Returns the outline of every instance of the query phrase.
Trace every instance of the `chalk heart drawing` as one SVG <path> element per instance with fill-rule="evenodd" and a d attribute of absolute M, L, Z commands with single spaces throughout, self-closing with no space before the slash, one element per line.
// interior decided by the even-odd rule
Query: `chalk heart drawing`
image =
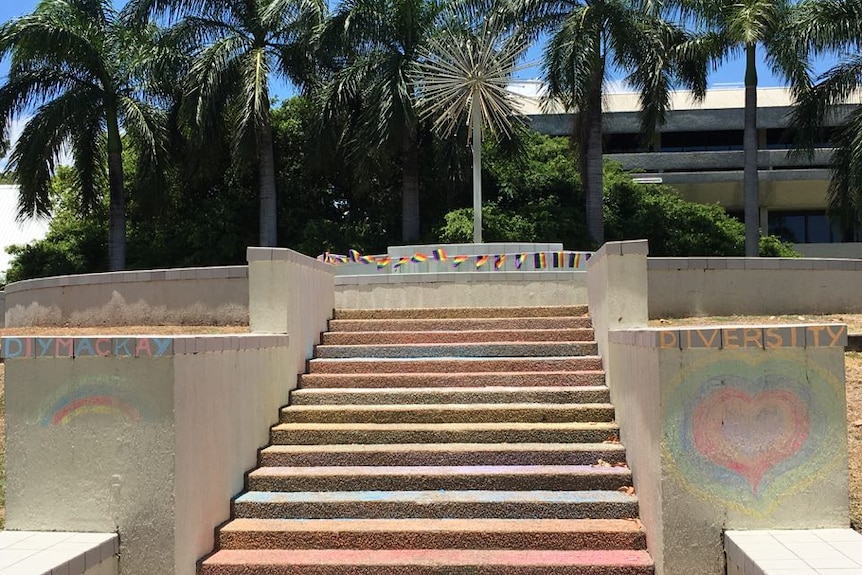
<path fill-rule="evenodd" d="M 752 395 L 737 388 L 724 388 L 706 397 L 696 408 L 693 419 L 695 448 L 709 461 L 736 473 L 746 480 L 754 494 L 758 493 L 758 488 L 764 475 L 773 467 L 790 458 L 801 449 L 808 437 L 810 429 L 809 411 L 804 401 L 792 391 L 777 389 L 768 390 Z"/>

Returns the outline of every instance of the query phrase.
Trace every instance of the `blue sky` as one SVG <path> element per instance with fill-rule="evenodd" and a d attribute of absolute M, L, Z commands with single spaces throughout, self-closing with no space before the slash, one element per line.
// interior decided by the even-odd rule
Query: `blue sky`
<path fill-rule="evenodd" d="M 734 61 L 725 63 L 721 68 L 710 75 L 710 87 L 735 86 L 741 86 L 743 79 L 743 71 L 744 63 L 741 58 Z M 0 0 L 0 23 L 31 12 L 37 4 L 37 0 Z M 762 62 L 758 65 L 759 85 L 766 87 L 783 85 L 780 81 L 772 75 Z M 272 87 L 275 95 L 282 99 L 291 95 L 291 88 L 278 81 L 274 81 Z M 519 74 L 520 78 L 529 79 L 535 78 L 538 74 L 538 70 L 527 70 Z M 0 62 L 0 81 L 4 80 L 8 69 L 8 62 Z M 539 48 L 533 48 L 528 56 L 531 60 L 539 60 L 541 53 Z M 116 0 L 114 4 L 119 7 L 125 4 L 125 0 Z M 820 65 L 821 71 L 826 67 Z"/>

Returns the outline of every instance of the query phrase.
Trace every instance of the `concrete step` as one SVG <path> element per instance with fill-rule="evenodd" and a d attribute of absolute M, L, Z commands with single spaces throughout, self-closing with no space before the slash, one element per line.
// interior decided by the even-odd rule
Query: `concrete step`
<path fill-rule="evenodd" d="M 254 491 L 286 492 L 291 491 L 373 491 L 405 490 L 414 491 L 449 490 L 496 490 L 515 491 L 538 490 L 615 490 L 633 484 L 629 468 L 596 465 L 542 466 L 509 465 L 495 466 L 473 466 L 356 466 L 306 467 L 265 467 L 256 469 L 247 475 L 247 489 Z"/>
<path fill-rule="evenodd" d="M 502 318 L 571 317 L 586 316 L 589 308 L 585 305 L 579 306 L 535 306 L 527 307 L 447 308 L 399 308 L 377 309 L 336 309 L 334 313 L 334 319 L 338 320 L 345 319 L 430 319 L 453 318 Z"/>
<path fill-rule="evenodd" d="M 476 358 L 461 357 L 457 358 L 393 359 L 376 358 L 372 359 L 313 359 L 308 362 L 309 374 L 323 373 L 371 374 L 390 373 L 456 373 L 489 372 L 511 372 L 515 371 L 528 372 L 602 370 L 602 358 L 595 356 L 575 357 Z"/>
<path fill-rule="evenodd" d="M 316 389 L 370 388 L 413 388 L 436 387 L 448 389 L 454 387 L 539 387 L 556 386 L 565 387 L 596 386 L 605 385 L 605 375 L 600 367 L 595 369 L 584 369 L 563 371 L 471 372 L 449 373 L 444 372 L 428 373 L 405 373 L 401 372 L 385 373 L 324 373 L 302 374 L 299 379 L 299 385 L 303 390 Z M 332 365 L 324 366 L 318 365 L 318 369 L 333 369 Z M 362 366 L 367 369 L 373 369 L 369 364 Z"/>
<path fill-rule="evenodd" d="M 524 343 L 449 343 L 427 344 L 365 345 L 317 345 L 314 354 L 316 358 L 458 358 L 466 357 L 470 358 L 555 357 L 592 356 L 598 354 L 596 342 L 528 342 Z"/>
<path fill-rule="evenodd" d="M 314 519 L 360 518 L 455 518 L 618 519 L 637 518 L 638 501 L 636 496 L 616 491 L 503 491 L 467 490 L 403 491 L 390 491 L 270 492 L 248 491 L 236 498 L 233 503 L 234 518 L 281 518 Z"/>
<path fill-rule="evenodd" d="M 477 404 L 417 404 L 391 405 L 293 405 L 281 409 L 281 423 L 372 423 L 379 424 L 442 423 L 565 422 L 609 422 L 614 420 L 614 408 L 610 403 L 590 404 L 579 404 L 505 403 Z"/>
<path fill-rule="evenodd" d="M 555 341 L 569 342 L 594 340 L 593 329 L 523 329 L 501 330 L 439 331 L 405 331 L 327 332 L 323 334 L 321 343 L 325 345 L 370 345 L 393 344 L 438 343 L 524 342 Z"/>
<path fill-rule="evenodd" d="M 468 318 L 464 317 L 448 318 L 408 319 L 360 319 L 356 320 L 346 319 L 334 319 L 329 321 L 329 331 L 334 332 L 376 332 L 453 331 L 488 331 L 522 329 L 537 330 L 578 329 L 591 328 L 591 319 L 585 315 L 581 317 L 569 317 L 487 318 Z"/>
<path fill-rule="evenodd" d="M 221 550 L 205 560 L 200 569 L 201 575 L 343 575 L 593 575 L 654 575 L 654 565 L 647 552 L 640 550 L 462 550 L 443 549 L 355 550 L 320 549 L 310 550 L 278 550 Z"/>
<path fill-rule="evenodd" d="M 271 445 L 260 451 L 260 466 L 332 466 L 379 465 L 383 466 L 404 465 L 413 466 L 436 465 L 592 465 L 601 460 L 611 464 L 625 462 L 625 450 L 620 443 L 455 443 L 439 444 L 434 443 L 394 444 Z"/>
<path fill-rule="evenodd" d="M 645 533 L 639 521 L 623 519 L 609 520 L 577 519 L 425 519 L 322 519 L 318 520 L 266 519 L 235 519 L 220 529 L 219 545 L 221 549 L 468 549 L 623 549 L 638 550 L 646 548 Z"/>
<path fill-rule="evenodd" d="M 550 386 L 538 387 L 502 387 L 484 388 L 480 387 L 414 388 L 365 389 L 361 388 L 331 389 L 298 389 L 291 392 L 290 401 L 291 406 L 310 405 L 346 405 L 423 404 L 520 403 L 606 403 L 610 401 L 608 387 L 603 386 L 557 387 Z"/>
<path fill-rule="evenodd" d="M 463 443 L 467 442 L 486 443 L 534 443 L 541 442 L 564 443 L 599 443 L 618 436 L 619 429 L 616 423 L 594 422 L 558 423 L 527 423 L 507 422 L 503 423 L 418 423 L 414 424 L 332 423 L 284 423 L 273 426 L 271 430 L 271 443 L 300 445 L 319 444 L 350 444 L 415 443 Z"/>

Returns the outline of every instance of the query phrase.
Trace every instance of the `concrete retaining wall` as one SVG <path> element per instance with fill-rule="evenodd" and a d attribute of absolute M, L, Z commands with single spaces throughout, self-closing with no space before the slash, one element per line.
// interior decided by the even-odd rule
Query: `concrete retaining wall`
<path fill-rule="evenodd" d="M 5 327 L 5 291 L 0 291 L 0 328 Z"/>
<path fill-rule="evenodd" d="M 725 529 L 781 529 L 848 528 L 849 518 L 843 347 L 846 341 L 846 326 L 838 324 L 782 326 L 734 326 L 681 329 L 647 329 L 609 332 L 609 380 L 642 511 L 650 551 L 657 562 L 657 575 L 723 575 L 725 571 L 722 535 Z"/>
<path fill-rule="evenodd" d="M 849 313 L 862 313 L 862 292 L 858 289 L 862 276 L 862 260 L 824 259 L 734 258 L 649 258 L 649 318 L 664 318 L 708 316 Z"/>
<path fill-rule="evenodd" d="M 341 309 L 460 307 L 574 305 L 587 303 L 586 273 L 582 271 L 513 272 L 499 271 L 484 272 L 418 273 L 380 277 L 364 275 L 335 277 L 335 307 Z"/>
<path fill-rule="evenodd" d="M 66 276 L 29 280 L 6 285 L 5 322 L 7 327 L 38 326 L 158 325 L 162 324 L 219 325 L 248 324 L 248 270 L 246 266 L 194 268 L 120 272 Z"/>
<path fill-rule="evenodd" d="M 257 449 L 267 444 L 269 426 L 277 420 L 279 407 L 285 404 L 295 376 L 288 371 L 290 350 L 288 335 L 240 335 L 227 336 L 75 338 L 4 338 L 7 439 L 6 528 L 14 530 L 119 531 L 121 573 L 138 575 L 171 573 L 193 575 L 197 559 L 212 550 L 214 527 L 229 518 L 229 500 L 243 488 L 243 473 L 254 466 Z"/>

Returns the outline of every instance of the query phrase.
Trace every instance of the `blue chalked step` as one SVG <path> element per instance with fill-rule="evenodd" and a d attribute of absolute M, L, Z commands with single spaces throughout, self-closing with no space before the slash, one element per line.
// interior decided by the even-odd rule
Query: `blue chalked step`
<path fill-rule="evenodd" d="M 394 388 L 387 389 L 371 388 L 333 388 L 299 389 L 291 391 L 290 406 L 307 405 L 345 405 L 423 404 L 442 405 L 484 403 L 488 404 L 503 403 L 605 403 L 610 402 L 609 389 L 605 385 L 591 386 L 579 386 L 508 387 L 500 386 L 493 388 L 464 387 Z"/>
<path fill-rule="evenodd" d="M 355 405 L 293 405 L 281 410 L 281 422 L 286 423 L 437 423 L 530 422 L 609 422 L 614 420 L 614 408 L 610 403 L 592 404 L 496 403 L 490 404 L 475 403 L 471 404 L 453 404 Z"/>
<path fill-rule="evenodd" d="M 332 331 L 323 333 L 321 343 L 325 345 L 356 345 L 458 343 L 506 342 L 526 342 L 555 341 L 559 342 L 594 341 L 594 333 L 592 329 L 586 328 L 564 329 L 556 328 L 554 329 L 525 329 L 463 330 L 365 331 Z"/>
<path fill-rule="evenodd" d="M 244 493 L 234 501 L 234 516 L 242 518 L 303 518 L 312 519 L 335 518 L 468 518 L 472 517 L 491 518 L 549 518 L 568 519 L 591 518 L 617 519 L 638 517 L 638 501 L 636 496 L 616 491 L 542 491 L 439 490 L 435 491 L 342 491 L 320 492 L 268 492 L 252 491 Z"/>
<path fill-rule="evenodd" d="M 599 359 L 597 367 L 565 371 L 495 371 L 473 372 L 466 371 L 456 372 L 406 373 L 402 372 L 388 373 L 371 372 L 361 373 L 324 373 L 304 374 L 300 376 L 299 384 L 302 389 L 387 388 L 444 388 L 471 387 L 475 388 L 502 387 L 545 387 L 550 386 L 571 387 L 604 385 L 605 380 Z"/>
<path fill-rule="evenodd" d="M 469 357 L 479 358 L 484 357 L 534 357 L 538 356 L 553 357 L 589 356 L 598 354 L 596 342 L 539 342 L 519 343 L 454 343 L 420 344 L 368 345 L 320 345 L 315 348 L 315 357 L 320 358 L 408 358 Z"/>
<path fill-rule="evenodd" d="M 601 357 L 591 355 L 589 356 L 557 357 L 448 357 L 426 358 L 359 358 L 313 359 L 308 362 L 309 373 L 336 373 L 359 374 L 370 373 L 374 374 L 389 373 L 423 373 L 526 372 L 581 371 L 603 369 Z"/>
<path fill-rule="evenodd" d="M 525 465 L 472 465 L 468 466 L 333 466 L 311 467 L 261 467 L 251 472 L 247 479 L 248 489 L 255 491 L 334 491 L 434 490 L 438 489 L 457 490 L 589 490 L 613 490 L 633 484 L 629 468 L 597 465 L 561 465 L 557 466 Z"/>
<path fill-rule="evenodd" d="M 272 427 L 270 436 L 272 444 L 352 444 L 407 443 L 538 443 L 542 442 L 563 443 L 601 443 L 619 434 L 618 424 L 610 422 L 535 423 L 506 422 L 502 423 L 408 423 L 404 424 L 342 423 L 283 423 Z"/>
<path fill-rule="evenodd" d="M 385 466 L 408 465 L 504 465 L 514 464 L 529 465 L 570 465 L 595 464 L 599 459 L 612 464 L 625 461 L 625 448 L 618 443 L 445 443 L 415 443 L 411 444 L 350 444 L 318 445 L 271 445 L 260 451 L 260 465 L 265 466 L 354 466 L 381 465 Z"/>

